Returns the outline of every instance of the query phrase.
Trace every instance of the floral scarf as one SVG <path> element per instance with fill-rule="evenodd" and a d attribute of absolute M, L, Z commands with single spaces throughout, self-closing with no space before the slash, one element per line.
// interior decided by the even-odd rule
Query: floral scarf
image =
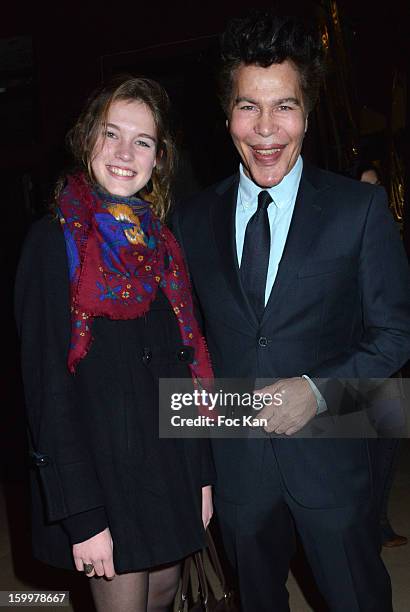
<path fill-rule="evenodd" d="M 58 214 L 65 238 L 69 268 L 72 330 L 68 359 L 68 369 L 73 373 L 79 361 L 86 355 L 92 340 L 91 333 L 93 318 L 97 316 L 113 319 L 131 319 L 139 317 L 148 311 L 160 287 L 169 301 L 177 319 L 183 345 L 194 347 L 194 360 L 190 367 L 192 376 L 196 384 L 200 378 L 207 384 L 213 377 L 208 351 L 194 315 L 189 278 L 178 243 L 170 231 L 155 215 L 147 202 L 133 197 L 127 198 L 112 195 L 89 183 L 84 174 L 69 175 L 67 184 L 59 197 Z"/>

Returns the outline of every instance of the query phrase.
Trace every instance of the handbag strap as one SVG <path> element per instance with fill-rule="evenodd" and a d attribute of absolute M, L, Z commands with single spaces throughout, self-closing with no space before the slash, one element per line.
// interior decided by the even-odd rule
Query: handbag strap
<path fill-rule="evenodd" d="M 195 553 L 194 560 L 198 574 L 199 586 L 202 598 L 202 602 L 206 610 L 208 605 L 209 597 L 209 590 L 205 570 L 203 560 L 202 551 Z"/>
<path fill-rule="evenodd" d="M 200 597 L 203 605 L 206 611 L 209 601 L 209 588 L 203 559 L 204 551 L 199 551 L 190 556 L 185 559 L 183 566 L 180 597 L 177 612 L 185 612 L 185 604 L 189 598 L 189 589 L 192 564 L 194 562 L 198 578 Z M 215 572 L 216 576 L 220 583 L 224 598 L 229 599 L 231 595 L 227 588 L 226 581 L 216 548 L 211 534 L 208 529 L 206 532 L 208 553 L 209 559 Z"/>
<path fill-rule="evenodd" d="M 209 556 L 217 577 L 220 582 L 224 597 L 228 595 L 226 581 L 224 574 L 215 545 L 213 538 L 209 529 L 208 528 L 206 532 L 207 538 L 207 544 L 209 552 Z"/>
<path fill-rule="evenodd" d="M 190 556 L 185 559 L 183 566 L 181 585 L 180 599 L 177 612 L 184 612 L 185 602 L 188 600 L 189 582 L 191 565 L 192 561 L 192 557 Z"/>
<path fill-rule="evenodd" d="M 198 578 L 200 599 L 206 611 L 209 599 L 209 591 L 202 556 L 202 550 L 185 559 L 183 567 L 180 598 L 177 612 L 184 612 L 185 606 L 185 602 L 188 601 L 189 595 L 189 587 L 192 563 L 194 562 Z"/>

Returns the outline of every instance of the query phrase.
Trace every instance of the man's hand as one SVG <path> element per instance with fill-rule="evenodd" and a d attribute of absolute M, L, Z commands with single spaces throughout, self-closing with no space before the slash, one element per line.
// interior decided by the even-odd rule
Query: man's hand
<path fill-rule="evenodd" d="M 274 400 L 260 411 L 258 415 L 258 419 L 267 419 L 268 423 L 264 428 L 267 432 L 272 433 L 291 435 L 303 428 L 316 414 L 317 408 L 317 402 L 316 397 L 309 383 L 306 379 L 299 377 L 282 379 L 273 384 L 254 392 L 262 395 L 266 394 L 272 396 L 281 397 L 281 405 L 275 405 L 280 402 Z"/>
<path fill-rule="evenodd" d="M 108 528 L 85 541 L 73 545 L 73 555 L 76 568 L 79 571 L 85 571 L 84 565 L 89 564 L 93 566 L 92 571 L 86 573 L 87 577 L 100 576 L 105 576 L 109 579 L 114 578 L 115 572 L 113 562 L 113 544 L 110 532 Z"/>
<path fill-rule="evenodd" d="M 202 487 L 202 518 L 205 531 L 206 530 L 212 517 L 213 513 L 212 487 L 209 485 Z"/>

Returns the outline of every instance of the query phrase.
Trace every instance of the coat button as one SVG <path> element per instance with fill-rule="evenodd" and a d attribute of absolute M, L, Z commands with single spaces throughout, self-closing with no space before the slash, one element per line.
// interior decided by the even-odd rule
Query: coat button
<path fill-rule="evenodd" d="M 258 342 L 259 346 L 264 348 L 268 345 L 269 341 L 270 340 L 266 337 L 262 336 L 263 337 L 259 337 Z"/>
<path fill-rule="evenodd" d="M 180 348 L 182 349 L 178 350 L 177 355 L 178 359 L 182 362 L 186 362 L 189 361 L 190 357 L 190 351 L 186 348 Z"/>
<path fill-rule="evenodd" d="M 144 348 L 143 350 L 143 354 L 142 359 L 143 363 L 147 365 L 151 362 L 152 358 L 152 351 L 148 348 Z"/>
<path fill-rule="evenodd" d="M 49 465 L 50 459 L 48 456 L 40 454 L 41 453 L 33 453 L 32 456 L 32 461 L 34 466 L 39 467 L 45 467 Z"/>
<path fill-rule="evenodd" d="M 43 456 L 36 461 L 36 465 L 39 467 L 44 467 L 48 465 L 49 463 L 49 457 L 47 456 Z"/>

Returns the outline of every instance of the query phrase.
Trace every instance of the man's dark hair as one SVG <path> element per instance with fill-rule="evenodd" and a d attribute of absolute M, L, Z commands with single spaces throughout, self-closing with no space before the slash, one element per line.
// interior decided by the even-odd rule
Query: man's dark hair
<path fill-rule="evenodd" d="M 233 19 L 229 23 L 221 39 L 221 66 L 219 76 L 219 97 L 225 113 L 229 116 L 232 99 L 233 78 L 235 70 L 242 64 L 268 67 L 272 64 L 279 64 L 289 59 L 296 68 L 299 74 L 304 103 L 308 113 L 312 110 L 317 100 L 321 83 L 324 73 L 324 53 L 319 33 L 311 27 L 307 27 L 296 18 L 279 16 L 267 11 L 256 11 L 245 18 Z"/>

